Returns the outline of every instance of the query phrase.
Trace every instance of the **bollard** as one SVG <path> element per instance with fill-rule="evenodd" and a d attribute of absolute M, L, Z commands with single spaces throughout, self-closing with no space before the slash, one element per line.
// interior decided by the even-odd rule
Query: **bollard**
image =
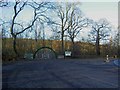
<path fill-rule="evenodd" d="M 109 57 L 110 56 L 106 55 L 106 62 L 109 62 Z"/>

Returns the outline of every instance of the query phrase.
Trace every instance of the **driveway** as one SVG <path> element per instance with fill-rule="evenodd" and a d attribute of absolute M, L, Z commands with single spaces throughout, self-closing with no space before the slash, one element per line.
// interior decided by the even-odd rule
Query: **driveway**
<path fill-rule="evenodd" d="M 59 60 L 35 60 L 17 61 L 17 62 L 5 65 L 3 65 L 2 70 L 2 80 L 3 78 L 2 84 L 3 88 L 117 88 L 118 86 L 118 70 L 119 68 L 114 65 L 113 62 L 114 61 L 107 62 L 105 63 L 103 59 L 67 59 L 63 60 L 57 59 Z"/>

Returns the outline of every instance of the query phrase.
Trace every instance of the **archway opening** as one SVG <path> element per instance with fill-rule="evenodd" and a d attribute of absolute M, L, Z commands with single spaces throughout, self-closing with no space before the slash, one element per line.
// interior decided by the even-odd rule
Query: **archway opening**
<path fill-rule="evenodd" d="M 39 60 L 43 60 L 48 59 L 52 60 L 57 58 L 57 54 L 56 53 L 52 48 L 48 47 L 42 47 L 40 48 L 34 53 L 33 58 Z"/>

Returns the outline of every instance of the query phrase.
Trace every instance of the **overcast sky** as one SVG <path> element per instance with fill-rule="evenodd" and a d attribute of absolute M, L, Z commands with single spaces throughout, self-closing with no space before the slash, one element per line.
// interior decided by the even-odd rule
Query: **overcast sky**
<path fill-rule="evenodd" d="M 106 18 L 110 23 L 116 27 L 117 27 L 118 23 L 118 3 L 116 2 L 82 2 L 81 9 L 85 14 L 87 16 L 92 19 L 96 21 L 102 18 Z"/>
<path fill-rule="evenodd" d="M 103 18 L 107 19 L 109 23 L 113 26 L 113 29 L 111 34 L 114 35 L 117 30 L 118 24 L 118 2 L 82 2 L 80 9 L 82 10 L 86 17 L 87 17 L 94 20 L 94 21 L 98 21 L 98 20 Z M 81 35 L 84 37 L 85 34 L 87 37 L 87 29 L 85 33 L 84 31 L 80 33 L 82 34 Z"/>

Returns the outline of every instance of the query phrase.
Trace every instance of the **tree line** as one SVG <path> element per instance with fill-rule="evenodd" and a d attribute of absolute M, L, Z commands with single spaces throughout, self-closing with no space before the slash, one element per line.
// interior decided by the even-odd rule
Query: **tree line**
<path fill-rule="evenodd" d="M 91 29 L 88 35 L 89 39 L 89 41 L 86 41 L 91 43 L 94 42 L 93 45 L 95 45 L 95 55 L 101 56 L 100 50 L 101 48 L 100 42 L 104 40 L 106 43 L 109 39 L 110 41 L 110 35 L 112 28 L 112 27 L 108 20 L 104 19 L 100 19 L 99 21 L 95 21 L 86 17 L 80 9 L 79 6 L 80 8 L 81 3 L 77 2 L 76 3 L 70 2 L 59 3 L 57 2 L 37 2 L 33 0 L 30 2 L 17 0 L 11 4 L 11 2 L 5 1 L 7 2 L 0 1 L 0 7 L 3 11 L 5 9 L 3 8 L 12 7 L 13 9 L 13 14 L 11 19 L 7 21 L 4 20 L 4 18 L 0 18 L 0 27 L 2 28 L 2 32 L 3 38 L 7 38 L 8 34 L 13 38 L 12 44 L 13 50 L 18 58 L 19 56 L 19 54 L 17 48 L 17 39 L 20 38 L 18 37 L 23 38 L 24 35 L 26 39 L 28 35 L 30 37 L 32 37 L 27 34 L 30 32 L 34 32 L 34 38 L 36 42 L 41 39 L 43 40 L 43 47 L 45 44 L 45 33 L 44 28 L 45 30 L 46 25 L 50 27 L 53 33 L 53 34 L 50 39 L 53 40 L 57 40 L 61 41 L 60 46 L 60 54 L 64 54 L 65 48 L 65 38 L 67 37 L 70 42 L 71 46 L 71 50 L 74 54 L 76 47 L 76 43 L 75 41 L 76 37 L 80 36 L 80 31 L 87 32 L 83 29 L 86 28 L 87 28 Z M 33 16 L 31 20 L 25 26 L 23 22 L 17 20 L 18 18 L 18 17 L 26 7 L 33 10 Z M 120 50 L 120 42 L 119 38 L 120 32 L 117 32 L 115 37 L 114 37 L 112 45 L 118 50 L 116 54 L 120 55 L 119 48 Z M 54 12 L 55 15 L 51 16 L 50 15 L 49 16 L 50 12 Z M 42 35 L 41 33 L 42 31 Z"/>

